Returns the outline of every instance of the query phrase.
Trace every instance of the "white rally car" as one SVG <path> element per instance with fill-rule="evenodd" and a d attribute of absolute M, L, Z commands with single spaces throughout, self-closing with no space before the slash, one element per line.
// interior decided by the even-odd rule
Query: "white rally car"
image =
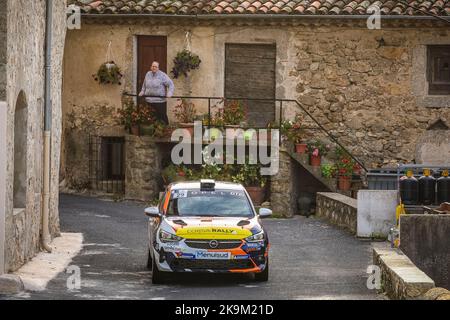
<path fill-rule="evenodd" d="M 212 180 L 203 180 L 199 182 L 187 182 L 171 184 L 166 190 L 158 207 L 147 208 L 145 212 L 149 218 L 149 244 L 148 267 L 152 269 L 152 283 L 161 283 L 171 272 L 203 272 L 254 273 L 256 281 L 268 281 L 269 261 L 268 257 L 269 243 L 268 237 L 261 224 L 260 218 L 267 217 L 273 213 L 270 209 L 261 208 L 257 214 L 249 196 L 243 186 L 239 184 L 221 182 L 217 183 Z"/>

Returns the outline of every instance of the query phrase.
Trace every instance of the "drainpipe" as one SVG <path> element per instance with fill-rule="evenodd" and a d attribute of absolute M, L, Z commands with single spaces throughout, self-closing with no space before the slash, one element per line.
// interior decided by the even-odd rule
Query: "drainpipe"
<path fill-rule="evenodd" d="M 50 190 L 50 169 L 51 165 L 50 160 L 51 130 L 52 109 L 51 94 L 51 60 L 52 38 L 52 10 L 53 6 L 52 0 L 46 0 L 46 42 L 45 65 L 45 98 L 44 121 L 44 153 L 43 176 L 43 191 L 42 234 L 41 242 L 43 249 L 48 252 L 52 252 L 52 249 L 49 244 L 51 240 L 49 229 L 49 212 Z"/>

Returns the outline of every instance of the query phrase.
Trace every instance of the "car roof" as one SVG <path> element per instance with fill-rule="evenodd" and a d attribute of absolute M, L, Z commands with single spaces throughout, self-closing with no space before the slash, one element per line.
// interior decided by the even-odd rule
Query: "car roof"
<path fill-rule="evenodd" d="M 179 190 L 200 189 L 200 181 L 189 181 L 185 182 L 180 182 L 172 183 L 171 186 L 171 190 Z M 215 184 L 215 189 L 226 190 L 231 190 L 242 191 L 246 189 L 241 185 L 241 184 L 228 182 L 224 182 L 216 181 Z"/>

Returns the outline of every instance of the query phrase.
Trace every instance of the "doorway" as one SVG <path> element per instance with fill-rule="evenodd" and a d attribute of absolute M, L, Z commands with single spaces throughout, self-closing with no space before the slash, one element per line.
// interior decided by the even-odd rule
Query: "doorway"
<path fill-rule="evenodd" d="M 159 62 L 160 66 L 160 70 L 167 73 L 167 37 L 163 36 L 138 36 L 137 39 L 137 93 L 139 93 L 141 89 L 146 75 L 150 70 L 151 65 L 155 61 Z M 138 101 L 139 103 L 144 102 L 144 99 L 140 98 Z"/>

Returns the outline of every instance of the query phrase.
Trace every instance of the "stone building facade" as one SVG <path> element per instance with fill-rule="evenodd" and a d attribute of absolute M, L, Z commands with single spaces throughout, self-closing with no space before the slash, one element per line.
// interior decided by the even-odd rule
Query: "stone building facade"
<path fill-rule="evenodd" d="M 295 99 L 368 168 L 390 166 L 398 162 L 410 163 L 416 160 L 417 145 L 429 126 L 436 121 L 450 122 L 450 94 L 433 95 L 428 92 L 428 50 L 431 46 L 450 45 L 450 32 L 447 24 L 432 17 L 414 17 L 417 12 L 391 2 L 383 3 L 381 29 L 368 29 L 367 22 L 369 1 L 353 6 L 338 2 L 331 6 L 325 1 L 304 4 L 303 1 L 268 1 L 264 2 L 242 1 L 202 2 L 195 6 L 168 0 L 155 7 L 153 2 L 116 1 L 85 3 L 73 1 L 82 7 L 82 29 L 68 32 L 64 66 L 63 123 L 64 129 L 61 174 L 69 188 L 83 189 L 89 186 L 90 136 L 123 137 L 126 133 L 113 116 L 122 106 L 122 92 L 138 93 L 141 85 L 138 80 L 139 64 L 138 50 L 140 37 L 147 36 L 165 37 L 167 45 L 167 71 L 172 69 L 174 56 L 185 47 L 188 36 L 190 49 L 202 59 L 201 66 L 186 78 L 175 79 L 175 95 L 223 97 L 226 91 L 227 46 L 231 44 L 248 45 L 267 45 L 275 48 L 275 97 L 281 99 Z M 121 85 L 99 85 L 92 77 L 104 60 L 110 43 L 112 56 L 123 72 L 124 78 Z M 438 1 L 430 1 L 428 9 L 442 16 L 450 15 L 448 6 Z M 278 185 L 277 181 L 287 181 L 281 177 L 275 177 L 272 190 L 276 199 L 278 190 L 292 190 L 299 186 Z M 290 120 L 299 109 L 287 102 L 284 106 L 284 117 Z M 192 100 L 203 113 L 206 109 L 205 102 Z M 249 83 L 260 81 L 249 74 Z M 151 168 L 154 159 L 144 157 Z M 173 121 L 173 114 L 169 103 L 169 118 Z M 449 130 L 442 130 L 439 134 L 450 135 Z"/>
<path fill-rule="evenodd" d="M 2 272 L 15 271 L 40 251 L 40 235 L 42 226 L 43 152 L 43 120 L 44 112 L 46 0 L 31 1 L 25 0 L 0 0 L 0 128 L 3 132 L 0 136 L 1 155 L 0 166 L 1 185 L 0 190 L 0 245 L 2 260 Z M 58 201 L 59 183 L 58 179 L 60 156 L 62 62 L 66 28 L 66 1 L 53 1 L 52 52 L 51 70 L 52 78 L 51 85 L 53 111 L 52 113 L 51 166 L 50 229 L 52 238 L 59 235 Z"/>

